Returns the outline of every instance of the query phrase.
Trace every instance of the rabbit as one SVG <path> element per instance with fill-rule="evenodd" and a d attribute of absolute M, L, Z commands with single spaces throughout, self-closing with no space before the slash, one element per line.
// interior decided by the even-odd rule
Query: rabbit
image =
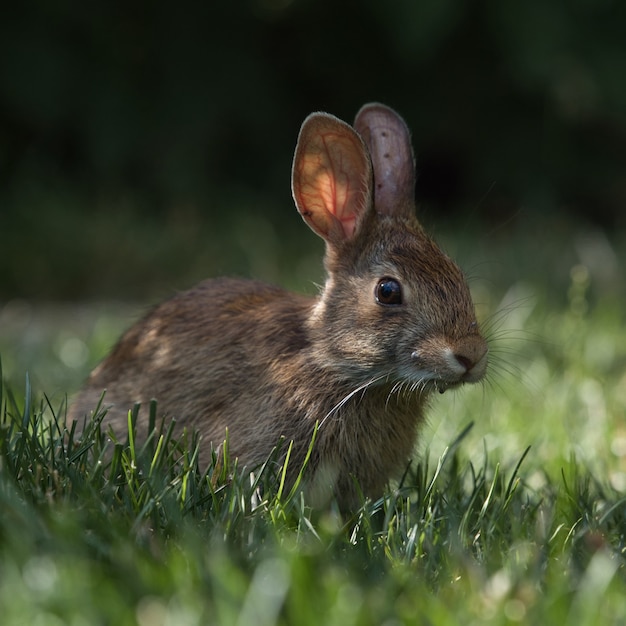
<path fill-rule="evenodd" d="M 287 474 L 292 484 L 305 459 L 317 423 L 317 435 L 305 473 L 305 487 L 314 503 L 336 499 L 342 509 L 355 509 L 365 498 L 380 498 L 388 482 L 405 471 L 432 394 L 484 379 L 489 347 L 480 331 L 469 289 L 460 268 L 429 238 L 417 219 L 414 199 L 415 167 L 409 132 L 403 118 L 385 105 L 370 102 L 358 112 L 353 127 L 327 113 L 313 113 L 304 120 L 299 134 L 292 167 L 292 193 L 297 209 L 311 229 L 324 240 L 326 280 L 317 297 L 300 295 L 258 281 L 227 278 L 210 279 L 161 303 L 125 333 L 107 358 L 93 371 L 69 412 L 70 419 L 82 419 L 96 406 L 105 387 L 106 421 L 115 431 L 125 433 L 128 411 L 136 402 L 144 405 L 137 422 L 138 436 L 147 436 L 147 403 L 155 397 L 159 416 L 200 432 L 202 461 L 208 462 L 212 448 L 221 445 L 228 431 L 230 455 L 249 469 L 265 461 L 281 437 L 293 444 Z"/>

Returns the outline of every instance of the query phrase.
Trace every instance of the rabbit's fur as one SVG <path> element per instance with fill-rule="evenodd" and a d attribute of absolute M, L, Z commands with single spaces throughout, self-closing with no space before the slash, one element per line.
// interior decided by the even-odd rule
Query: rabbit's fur
<path fill-rule="evenodd" d="M 156 397 L 159 415 L 200 431 L 205 461 L 212 446 L 221 444 L 228 428 L 230 453 L 249 468 L 265 460 L 281 436 L 294 443 L 290 466 L 292 480 L 304 459 L 317 421 L 320 427 L 308 467 L 308 484 L 313 498 L 336 496 L 343 508 L 358 503 L 357 483 L 365 496 L 379 497 L 387 481 L 407 467 L 431 392 L 482 379 L 487 366 L 487 345 L 479 331 L 469 291 L 461 270 L 426 236 L 414 213 L 414 163 L 408 130 L 399 115 L 381 104 L 371 104 L 361 108 L 353 128 L 328 114 L 311 114 L 303 124 L 294 157 L 292 188 L 297 208 L 314 231 L 325 239 L 327 280 L 318 298 L 305 297 L 260 282 L 222 278 L 207 281 L 162 303 L 127 331 L 109 356 L 94 371 L 72 407 L 70 417 L 80 419 L 95 407 L 105 387 L 105 403 L 110 406 L 106 419 L 120 433 L 126 428 L 128 410 L 137 402 L 145 404 L 138 421 L 138 435 L 146 437 L 147 403 Z"/>

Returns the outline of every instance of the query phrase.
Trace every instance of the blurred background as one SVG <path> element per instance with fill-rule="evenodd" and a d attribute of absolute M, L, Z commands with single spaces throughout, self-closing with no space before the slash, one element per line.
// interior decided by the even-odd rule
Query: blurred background
<path fill-rule="evenodd" d="M 251 276 L 314 292 L 313 281 L 321 281 L 322 244 L 301 222 L 290 197 L 290 164 L 300 123 L 311 111 L 324 110 L 350 122 L 365 101 L 380 100 L 401 112 L 412 131 L 418 166 L 417 198 L 422 221 L 478 282 L 473 284 L 488 312 L 499 306 L 513 286 L 524 296 L 524 284 L 560 303 L 571 300 L 573 268 L 584 268 L 598 294 L 624 295 L 620 257 L 626 213 L 626 4 L 617 0 L 484 0 L 477 2 L 394 0 L 243 0 L 227 2 L 151 1 L 79 3 L 61 0 L 28 0 L 3 6 L 0 17 L 0 344 L 6 376 L 22 378 L 25 369 L 52 390 L 75 388 L 88 368 L 105 353 L 113 337 L 136 316 L 138 303 L 150 303 L 206 277 L 221 274 Z"/>

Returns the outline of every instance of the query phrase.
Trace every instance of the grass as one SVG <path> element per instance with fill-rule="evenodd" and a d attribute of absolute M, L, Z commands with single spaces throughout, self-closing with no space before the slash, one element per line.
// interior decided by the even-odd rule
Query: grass
<path fill-rule="evenodd" d="M 493 368 L 487 385 L 437 397 L 416 460 L 380 501 L 366 503 L 348 519 L 335 510 L 311 511 L 301 493 L 280 491 L 281 471 L 272 458 L 252 475 L 215 455 L 209 469 L 197 465 L 193 432 L 177 440 L 157 423 L 148 443 L 133 440 L 131 419 L 128 441 L 112 441 L 96 414 L 80 439 L 63 422 L 65 399 L 55 391 L 48 398 L 38 384 L 17 383 L 15 355 L 9 352 L 0 402 L 0 605 L 3 624 L 299 624 L 383 625 L 412 624 L 623 624 L 626 620 L 626 338 L 621 288 L 607 288 L 602 273 L 576 258 L 559 268 L 566 255 L 554 250 L 552 270 L 564 279 L 543 289 L 513 278 L 507 291 L 482 282 L 472 284 L 483 311 L 505 311 L 486 322 L 492 339 Z M 95 341 L 104 345 L 100 326 Z"/>

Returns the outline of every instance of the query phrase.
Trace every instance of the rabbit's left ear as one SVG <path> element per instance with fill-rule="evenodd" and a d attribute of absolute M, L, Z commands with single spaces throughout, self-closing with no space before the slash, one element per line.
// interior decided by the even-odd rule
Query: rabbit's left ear
<path fill-rule="evenodd" d="M 415 166 L 409 131 L 404 121 L 395 111 L 384 105 L 377 103 L 371 103 L 362 107 L 355 118 L 354 127 L 367 145 L 372 162 L 374 174 L 374 208 L 379 215 L 391 215 L 414 214 L 415 206 Z"/>
<path fill-rule="evenodd" d="M 310 227 L 330 244 L 338 244 L 354 238 L 365 216 L 372 209 L 372 167 L 367 148 L 359 135 L 349 125 L 329 114 L 315 113 L 306 118 L 300 132 L 294 157 L 292 172 L 292 192 L 298 210 Z"/>

